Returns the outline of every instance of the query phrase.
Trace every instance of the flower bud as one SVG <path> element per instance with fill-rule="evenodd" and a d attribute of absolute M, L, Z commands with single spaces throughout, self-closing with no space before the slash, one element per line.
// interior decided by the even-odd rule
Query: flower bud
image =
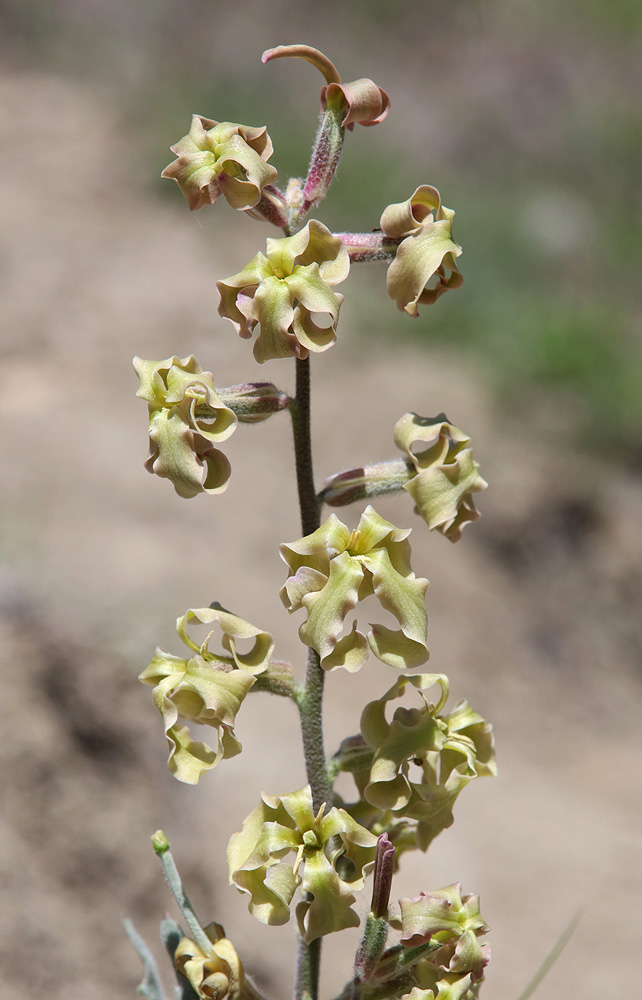
<path fill-rule="evenodd" d="M 163 830 L 158 830 L 151 837 L 153 848 L 156 854 L 160 856 L 169 850 L 170 846 L 168 839 Z"/>
<path fill-rule="evenodd" d="M 367 127 L 383 122 L 390 108 L 389 96 L 371 80 L 366 78 L 343 84 L 336 68 L 329 58 L 315 48 L 302 44 L 278 46 L 263 53 L 262 60 L 265 64 L 274 59 L 286 57 L 302 58 L 314 65 L 325 78 L 326 84 L 321 91 L 321 119 L 313 147 L 308 174 L 302 189 L 301 198 L 288 201 L 291 211 L 291 223 L 295 224 L 315 205 L 324 198 L 336 172 L 342 151 L 345 129 L 352 130 L 357 122 Z"/>
<path fill-rule="evenodd" d="M 332 507 L 344 506 L 356 501 L 399 491 L 415 474 L 413 467 L 403 459 L 398 459 L 369 465 L 335 474 L 327 479 L 318 497 L 320 501 Z"/>
<path fill-rule="evenodd" d="M 192 211 L 215 202 L 222 193 L 233 209 L 252 210 L 259 204 L 264 189 L 276 179 L 277 170 L 266 163 L 273 151 L 273 146 L 265 127 L 255 128 L 228 122 L 221 123 L 193 114 L 190 132 L 170 148 L 178 157 L 163 170 L 161 176 L 176 180 Z"/>
<path fill-rule="evenodd" d="M 220 398 L 235 414 L 241 423 L 254 423 L 264 421 L 274 413 L 288 408 L 290 400 L 288 395 L 269 382 L 260 382 L 256 383 L 248 383 L 217 389 Z"/>
<path fill-rule="evenodd" d="M 206 1000 L 241 1000 L 244 983 L 244 973 L 243 966 L 231 941 L 227 938 L 221 924 L 211 923 L 203 929 L 212 943 L 208 953 L 188 937 L 183 937 L 178 944 L 174 956 L 175 966 L 180 975 L 187 979 L 197 996 Z"/>

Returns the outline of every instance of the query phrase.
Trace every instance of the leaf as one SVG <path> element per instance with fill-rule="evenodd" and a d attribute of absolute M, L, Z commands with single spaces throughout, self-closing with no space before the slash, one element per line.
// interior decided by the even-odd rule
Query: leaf
<path fill-rule="evenodd" d="M 139 935 L 131 920 L 125 918 L 122 923 L 132 945 L 142 962 L 144 969 L 143 977 L 137 988 L 137 992 L 150 1000 L 168 1000 L 160 980 L 155 960 L 143 938 Z"/>

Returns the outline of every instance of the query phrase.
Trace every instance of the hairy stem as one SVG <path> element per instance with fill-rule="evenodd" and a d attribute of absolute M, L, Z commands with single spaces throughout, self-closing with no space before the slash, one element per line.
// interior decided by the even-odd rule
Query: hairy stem
<path fill-rule="evenodd" d="M 313 649 L 309 649 L 304 687 L 298 700 L 307 777 L 310 784 L 315 813 L 325 802 L 330 808 L 332 792 L 327 773 L 323 737 L 322 703 L 324 682 L 324 674 L 318 653 Z M 299 504 L 303 534 L 308 534 L 320 527 L 319 507 L 314 484 L 310 424 L 310 375 L 309 360 L 296 359 L 296 395 L 290 406 L 292 418 Z M 300 940 L 294 1000 L 317 1000 L 322 940 L 318 939 L 307 945 Z"/>

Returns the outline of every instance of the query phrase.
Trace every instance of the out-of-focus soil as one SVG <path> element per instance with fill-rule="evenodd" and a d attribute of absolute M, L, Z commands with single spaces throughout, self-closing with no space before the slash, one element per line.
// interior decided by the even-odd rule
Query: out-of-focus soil
<path fill-rule="evenodd" d="M 157 643 L 179 653 L 172 622 L 184 609 L 218 600 L 276 635 L 280 656 L 302 662 L 296 631 L 277 598 L 283 575 L 276 545 L 298 535 L 287 418 L 237 430 L 227 449 L 235 471 L 226 495 L 185 501 L 141 468 L 146 449 L 145 405 L 136 399 L 130 358 L 195 354 L 221 385 L 255 377 L 291 381 L 290 365 L 253 366 L 248 348 L 216 314 L 215 278 L 240 268 L 255 251 L 256 226 L 221 209 L 226 245 L 215 247 L 213 223 L 190 216 L 182 203 L 157 205 L 140 188 L 117 119 L 99 97 L 56 78 L 27 74 L 0 80 L 3 133 L 19 135 L 19 123 L 37 123 L 37 142 L 11 144 L 2 157 L 4 355 L 0 398 L 2 458 L 0 620 L 4 658 L 2 864 L 2 997 L 47 996 L 49 1000 L 133 997 L 140 968 L 118 922 L 128 914 L 156 949 L 157 921 L 172 905 L 147 839 L 161 825 L 168 833 L 190 893 L 204 919 L 223 921 L 250 970 L 275 998 L 289 989 L 293 928 L 264 928 L 247 914 L 244 899 L 226 885 L 224 848 L 230 834 L 265 792 L 288 792 L 304 783 L 294 711 L 261 695 L 249 697 L 238 719 L 244 752 L 190 789 L 168 776 L 161 725 L 137 676 Z M 450 674 L 453 698 L 465 697 L 496 726 L 500 776 L 468 787 L 457 805 L 455 826 L 437 840 L 429 855 L 403 859 L 397 896 L 462 880 L 465 891 L 480 891 L 494 951 L 485 992 L 496 1000 L 513 999 L 580 907 L 581 925 L 539 995 L 593 1000 L 634 995 L 642 940 L 637 904 L 642 888 L 640 783 L 642 500 L 639 482 L 560 447 L 551 451 L 528 426 L 506 426 L 486 398 L 478 373 L 446 356 L 368 344 L 349 335 L 359 318 L 347 297 L 338 347 L 315 360 L 315 433 L 318 476 L 363 460 L 363 422 L 374 459 L 392 454 L 391 427 L 403 411 L 445 412 L 474 437 L 477 456 L 491 487 L 479 500 L 483 516 L 456 547 L 428 534 L 404 495 L 377 505 L 383 515 L 413 529 L 413 568 L 430 579 L 431 670 Z M 361 706 L 392 683 L 391 671 L 370 662 L 359 675 L 328 677 L 328 747 L 356 728 Z M 324 994 L 330 997 L 348 977 L 354 934 L 328 941 Z"/>

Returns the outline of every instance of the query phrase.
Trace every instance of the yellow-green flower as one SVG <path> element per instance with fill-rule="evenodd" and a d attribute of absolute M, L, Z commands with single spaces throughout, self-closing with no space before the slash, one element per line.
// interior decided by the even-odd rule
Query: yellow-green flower
<path fill-rule="evenodd" d="M 217 283 L 221 299 L 218 313 L 231 320 L 241 338 L 250 338 L 258 324 L 260 331 L 254 346 L 254 356 L 260 363 L 272 358 L 291 357 L 307 358 L 309 352 L 318 353 L 327 350 L 335 341 L 339 310 L 344 296 L 332 291 L 332 287 L 345 279 L 349 271 L 348 253 L 341 241 L 319 222 L 312 220 L 292 237 L 267 240 L 267 256 L 259 252 L 241 272 Z M 331 322 L 328 326 L 318 326 L 314 314 L 326 314 Z"/>
<path fill-rule="evenodd" d="M 265 127 L 256 128 L 229 122 L 218 122 L 193 114 L 190 132 L 170 148 L 178 157 L 162 171 L 161 177 L 175 180 L 186 198 L 192 211 L 215 202 L 222 193 L 232 208 L 251 211 L 259 202 L 264 188 L 276 179 L 277 170 L 267 163 L 273 151 L 272 143 Z"/>
<path fill-rule="evenodd" d="M 374 751 L 367 772 L 354 776 L 366 802 L 394 820 L 399 817 L 417 820 L 416 843 L 423 851 L 439 833 L 453 823 L 452 809 L 461 790 L 475 777 L 496 775 L 496 768 L 492 727 L 463 700 L 448 714 L 442 712 L 448 697 L 449 685 L 446 675 L 422 674 L 402 677 L 381 697 L 365 706 L 361 718 L 361 730 L 365 743 Z M 421 693 L 421 706 L 416 708 L 397 707 L 390 722 L 385 716 L 388 703 L 402 696 L 408 685 Z M 435 685 L 440 687 L 440 696 L 436 706 L 422 693 Z M 397 840 L 392 829 L 389 836 L 397 847 Z"/>
<path fill-rule="evenodd" d="M 178 780 L 195 785 L 204 773 L 214 767 L 223 758 L 235 756 L 242 748 L 233 731 L 236 715 L 242 702 L 255 681 L 255 675 L 267 670 L 273 648 L 273 638 L 218 605 L 207 608 L 188 610 L 177 622 L 177 631 L 192 653 L 189 659 L 180 658 L 157 648 L 150 664 L 139 676 L 140 682 L 153 687 L 153 703 L 161 715 L 170 752 L 167 766 Z M 186 632 L 187 625 L 193 621 L 208 625 L 217 625 L 222 633 L 223 654 L 215 654 L 208 648 L 213 630 L 199 647 Z M 178 718 L 212 727 L 217 731 L 218 744 L 216 752 L 206 744 L 192 740 L 188 727 L 179 723 Z M 237 648 L 237 640 L 254 640 L 248 652 L 241 654 Z"/>
<path fill-rule="evenodd" d="M 478 994 L 476 989 L 471 989 L 471 978 L 469 974 L 464 976 L 444 974 L 431 970 L 433 974 L 424 975 L 421 977 L 431 983 L 431 987 L 416 986 L 409 993 L 404 995 L 400 1000 L 476 1000 Z M 418 963 L 418 965 L 427 965 L 427 963 Z"/>
<path fill-rule="evenodd" d="M 447 290 L 459 287 L 463 281 L 455 260 L 462 252 L 458 244 L 453 241 L 451 229 L 454 211 L 443 206 L 438 190 L 428 185 L 421 185 L 406 202 L 388 205 L 381 216 L 380 227 L 385 236 L 400 241 L 395 258 L 388 269 L 387 282 L 388 292 L 399 308 L 412 316 L 418 315 L 418 304 L 431 304 Z M 429 289 L 428 284 L 434 276 L 437 282 Z"/>
<path fill-rule="evenodd" d="M 203 929 L 212 943 L 210 951 L 206 954 L 191 938 L 183 937 L 179 942 L 174 954 L 174 960 L 177 971 L 189 982 L 196 995 L 204 1000 L 241 1000 L 244 983 L 244 972 L 242 963 L 231 941 L 226 937 L 222 926 L 213 922 Z"/>
<path fill-rule="evenodd" d="M 231 472 L 228 458 L 212 444 L 226 440 L 234 431 L 238 422 L 235 414 L 220 398 L 214 386 L 212 373 L 203 371 L 194 357 L 179 358 L 174 356 L 161 361 L 151 361 L 135 357 L 132 362 L 141 382 L 136 395 L 148 401 L 150 447 L 145 466 L 148 471 L 171 481 L 179 496 L 189 498 L 203 492 L 217 494 L 227 489 Z"/>
<path fill-rule="evenodd" d="M 424 944 L 430 941 L 441 946 L 429 955 L 424 972 L 430 976 L 433 968 L 437 976 L 446 975 L 460 977 L 470 976 L 473 981 L 480 980 L 491 956 L 488 944 L 482 945 L 478 939 L 490 929 L 481 916 L 478 894 L 461 895 L 461 883 L 456 883 L 437 891 L 423 892 L 413 899 L 400 899 L 402 932 L 401 945 L 411 948 Z"/>
<path fill-rule="evenodd" d="M 381 661 L 398 668 L 418 666 L 426 661 L 429 655 L 426 643 L 427 617 L 424 598 L 429 582 L 415 576 L 410 567 L 410 546 L 407 540 L 410 530 L 399 529 L 379 516 L 369 505 L 364 512 L 356 529 L 352 531 L 333 514 L 314 532 L 297 541 L 280 546 L 281 556 L 291 572 L 281 592 L 281 599 L 290 613 L 306 608 L 307 618 L 298 631 L 302 642 L 318 651 L 325 670 L 344 667 L 352 672 L 361 668 L 371 650 Z M 346 615 L 361 601 L 374 593 L 384 609 L 392 613 L 402 627 L 395 631 L 383 625 L 373 625 L 367 636 L 356 629 L 356 620 L 348 635 L 342 636 Z"/>
<path fill-rule="evenodd" d="M 403 486 L 414 499 L 417 511 L 424 519 L 431 530 L 435 529 L 453 542 L 459 540 L 466 523 L 477 520 L 480 516 L 475 506 L 473 494 L 484 490 L 488 485 L 478 472 L 478 464 L 473 457 L 470 437 L 449 422 L 443 413 L 434 418 L 423 418 L 414 413 L 406 413 L 395 425 L 395 442 L 407 457 L 410 466 L 416 472 Z"/>
<path fill-rule="evenodd" d="M 310 786 L 282 797 L 263 795 L 261 803 L 244 821 L 242 830 L 230 837 L 227 855 L 230 883 L 250 896 L 249 909 L 255 918 L 266 924 L 284 924 L 290 919 L 290 904 L 298 887 L 303 897 L 295 909 L 300 933 L 306 943 L 326 934 L 359 925 L 359 917 L 351 907 L 355 901 L 354 891 L 362 888 L 367 874 L 374 865 L 377 838 L 361 826 L 344 809 L 332 808 L 325 813 L 325 805 L 314 815 Z M 284 860 L 293 852 L 294 861 Z"/>

